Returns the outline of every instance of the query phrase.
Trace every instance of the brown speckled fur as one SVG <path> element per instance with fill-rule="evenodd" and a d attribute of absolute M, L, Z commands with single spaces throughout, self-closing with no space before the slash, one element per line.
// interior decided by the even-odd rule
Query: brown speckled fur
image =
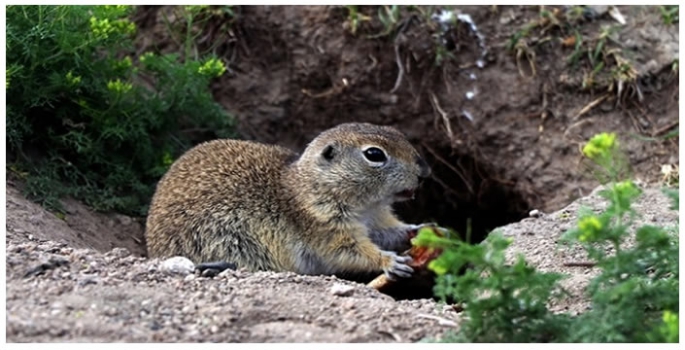
<path fill-rule="evenodd" d="M 283 147 L 238 140 L 214 140 L 194 147 L 176 161 L 159 183 L 151 204 L 146 226 L 147 251 L 151 257 L 185 256 L 197 263 L 212 261 L 226 261 L 253 270 L 291 271 L 304 274 L 330 274 L 340 272 L 360 272 L 383 271 L 390 273 L 406 271 L 406 258 L 391 253 L 406 243 L 406 232 L 417 225 L 404 224 L 393 215 L 391 207 L 397 193 L 416 188 L 420 177 L 428 176 L 430 169 L 400 132 L 393 128 L 361 123 L 348 123 L 325 131 L 311 142 L 301 156 Z M 376 146 L 386 151 L 389 161 L 384 167 L 371 167 L 362 156 L 363 146 Z M 326 160 L 321 153 L 328 146 L 333 147 L 333 160 Z"/>

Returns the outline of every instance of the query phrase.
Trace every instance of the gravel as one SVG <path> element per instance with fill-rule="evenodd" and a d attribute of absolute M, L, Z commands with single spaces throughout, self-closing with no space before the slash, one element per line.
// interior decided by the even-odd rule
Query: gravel
<path fill-rule="evenodd" d="M 324 342 L 412 342 L 440 338 L 458 329 L 460 314 L 458 308 L 427 299 L 397 301 L 367 286 L 329 276 L 304 276 L 291 273 L 257 272 L 228 269 L 212 277 L 204 277 L 181 257 L 164 261 L 141 257 L 124 248 L 115 248 L 104 253 L 88 248 L 76 248 L 64 242 L 36 238 L 50 233 L 26 231 L 19 235 L 13 228 L 22 226 L 16 219 L 6 238 L 7 310 L 7 342 Z M 567 267 L 566 262 L 583 260 L 582 251 L 576 247 L 557 248 L 558 237 L 574 223 L 580 205 L 600 209 L 607 204 L 595 193 L 557 212 L 529 218 L 502 228 L 503 234 L 516 238 L 509 252 L 510 260 L 519 252 L 533 265 L 543 270 L 563 272 L 570 276 L 564 282 L 572 293 L 570 297 L 552 306 L 554 310 L 580 313 L 588 306 L 582 290 L 597 272 L 591 267 Z M 676 224 L 678 213 L 669 209 L 670 202 L 658 189 L 646 189 L 643 198 L 634 206 L 642 215 L 641 222 L 662 225 Z M 15 213 L 8 209 L 8 218 Z"/>

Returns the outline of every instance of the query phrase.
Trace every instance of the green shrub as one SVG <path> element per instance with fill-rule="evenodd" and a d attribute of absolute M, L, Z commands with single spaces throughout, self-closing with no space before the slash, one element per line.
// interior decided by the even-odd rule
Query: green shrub
<path fill-rule="evenodd" d="M 414 244 L 444 249 L 443 253 L 428 265 L 437 275 L 435 293 L 444 300 L 451 297 L 464 303 L 464 317 L 459 332 L 445 341 L 489 342 L 678 342 L 679 278 L 678 251 L 678 226 L 667 228 L 644 225 L 633 230 L 637 213 L 630 207 L 641 194 L 641 190 L 632 182 L 621 178 L 625 173 L 625 159 L 619 150 L 615 135 L 606 133 L 594 136 L 583 149 L 584 155 L 593 162 L 602 179 L 613 179 L 599 194 L 610 203 L 599 215 L 586 208 L 581 209 L 577 226 L 567 232 L 562 238 L 564 244 L 580 244 L 601 273 L 591 281 L 586 292 L 591 304 L 590 310 L 576 317 L 561 313 L 553 314 L 547 307 L 549 300 L 564 295 L 558 284 L 563 275 L 540 272 L 526 264 L 521 256 L 511 265 L 505 264 L 504 252 L 511 241 L 496 233 L 491 234 L 483 243 L 474 245 L 451 238 L 438 237 L 430 230 L 421 230 Z M 665 189 L 664 193 L 674 201 L 671 209 L 678 210 L 678 189 Z M 626 238 L 634 235 L 636 244 L 629 249 L 623 244 Z M 465 274 L 459 272 L 467 264 L 469 268 Z"/>
<path fill-rule="evenodd" d="M 637 215 L 630 205 L 641 195 L 641 191 L 631 180 L 615 181 L 598 194 L 610 203 L 602 213 L 597 214 L 585 207 L 580 214 L 578 226 L 566 233 L 563 239 L 565 243 L 579 243 L 585 248 L 589 257 L 601 271 L 600 275 L 593 279 L 587 290 L 592 302 L 592 308 L 580 316 L 569 330 L 568 341 L 577 342 L 666 342 L 678 339 L 677 328 L 675 334 L 669 331 L 669 323 L 677 322 L 679 302 L 678 230 L 648 225 L 639 226 L 634 233 L 630 233 Z M 613 134 L 600 134 L 592 138 L 582 152 L 608 173 L 617 173 L 610 170 L 617 156 L 617 143 Z M 673 200 L 672 209 L 678 210 L 678 191 L 669 190 L 665 193 Z M 627 250 L 623 244 L 629 235 L 634 235 L 636 244 Z M 667 332 L 661 332 L 664 325 Z"/>
<path fill-rule="evenodd" d="M 472 244 L 451 238 L 441 238 L 436 236 L 429 230 L 422 230 L 417 237 L 415 244 L 445 249 L 443 253 L 429 264 L 429 268 L 438 274 L 435 289 L 436 296 L 444 300 L 451 299 L 462 301 L 464 305 L 464 312 L 468 321 L 462 322 L 459 334 L 447 338 L 447 341 L 470 342 L 513 342 L 550 341 L 559 337 L 567 325 L 568 319 L 562 315 L 555 315 L 548 310 L 546 304 L 549 298 L 561 295 L 561 290 L 554 285 L 563 276 L 552 273 L 541 273 L 526 264 L 521 255 L 512 266 L 505 263 L 505 251 L 512 241 L 494 232 L 481 244 Z M 464 274 L 459 273 L 466 266 L 470 266 Z"/>
<path fill-rule="evenodd" d="M 209 90 L 211 80 L 223 74 L 226 69 L 222 62 L 213 57 L 180 60 L 178 55 L 161 55 L 146 53 L 137 60 L 134 56 L 134 36 L 137 28 L 128 18 L 134 9 L 129 6 L 7 6 L 7 137 L 8 163 L 14 174 L 26 177 L 26 191 L 32 198 L 59 210 L 57 198 L 66 195 L 73 196 L 100 210 L 116 210 L 124 213 L 141 215 L 145 213 L 156 182 L 176 157 L 195 143 L 209 138 L 233 136 L 232 120 L 213 98 Z M 197 136 L 196 130 L 206 131 L 201 137 Z"/>

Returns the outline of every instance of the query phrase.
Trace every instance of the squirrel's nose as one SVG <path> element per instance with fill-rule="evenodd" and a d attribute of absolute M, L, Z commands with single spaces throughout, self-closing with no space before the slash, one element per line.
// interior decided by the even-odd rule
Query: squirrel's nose
<path fill-rule="evenodd" d="M 417 156 L 417 160 L 416 161 L 419 167 L 420 171 L 419 176 L 422 178 L 426 178 L 430 176 L 431 174 L 431 169 L 429 165 L 427 163 L 421 156 Z"/>

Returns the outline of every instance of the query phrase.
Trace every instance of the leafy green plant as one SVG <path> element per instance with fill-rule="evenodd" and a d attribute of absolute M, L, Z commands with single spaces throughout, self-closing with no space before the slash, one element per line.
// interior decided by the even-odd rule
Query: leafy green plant
<path fill-rule="evenodd" d="M 206 50 L 210 52 L 229 39 L 228 33 L 236 14 L 232 6 L 226 5 L 219 6 L 201 5 L 190 5 L 186 6 L 175 6 L 171 8 L 172 18 L 168 16 L 167 11 L 160 11 L 161 17 L 166 27 L 169 38 L 173 40 L 177 46 L 183 48 L 183 58 L 197 60 L 201 57 L 197 44 L 201 36 L 208 36 L 205 31 L 210 23 L 221 23 L 220 27 L 215 32 L 211 46 Z"/>
<path fill-rule="evenodd" d="M 552 314 L 545 305 L 550 298 L 561 296 L 563 291 L 555 286 L 556 282 L 563 277 L 559 274 L 539 272 L 525 262 L 521 255 L 512 266 L 505 263 L 505 249 L 513 242 L 497 233 L 492 234 L 481 244 L 470 244 L 456 239 L 438 237 L 429 230 L 421 230 L 414 244 L 443 249 L 443 253 L 429 264 L 429 268 L 437 274 L 435 290 L 436 295 L 444 300 L 452 298 L 463 302 L 466 321 L 461 324 L 460 333 L 448 338 L 447 341 L 470 342 L 516 342 L 549 341 L 558 338 L 565 328 L 568 320 L 565 316 Z M 459 274 L 465 266 L 469 266 L 465 273 Z"/>
<path fill-rule="evenodd" d="M 360 12 L 357 5 L 347 5 L 343 7 L 345 7 L 348 13 L 347 17 L 346 24 L 349 28 L 351 34 L 356 35 L 358 28 L 362 22 L 369 21 L 371 20 L 371 17 L 365 15 Z"/>
<path fill-rule="evenodd" d="M 100 210 L 116 210 L 124 213 L 141 215 L 145 213 L 156 182 L 175 158 L 195 143 L 206 138 L 232 136 L 232 120 L 214 100 L 208 88 L 210 82 L 225 72 L 226 66 L 215 57 L 180 60 L 178 56 L 147 53 L 135 59 L 133 43 L 136 27 L 128 18 L 134 9 L 129 6 L 7 6 L 7 150 L 12 172 L 26 179 L 26 192 L 34 199 L 55 209 L 60 209 L 57 199 L 65 195 L 73 196 Z"/>
<path fill-rule="evenodd" d="M 624 58 L 630 52 L 625 52 L 622 44 L 615 35 L 622 26 L 615 24 L 601 26 L 597 34 L 590 34 L 587 28 L 582 28 L 588 21 L 587 15 L 595 11 L 586 6 L 566 6 L 566 10 L 558 6 L 540 6 L 540 16 L 521 26 L 519 30 L 513 33 L 505 44 L 506 49 L 515 55 L 517 67 L 521 76 L 525 76 L 521 68 L 521 58 L 525 56 L 531 66 L 531 70 L 535 76 L 535 58 L 541 48 L 548 50 L 551 46 L 542 44 L 559 42 L 561 49 L 569 51 L 565 59 L 569 71 L 582 71 L 583 78 L 580 82 L 579 87 L 584 90 L 606 89 L 608 96 L 614 92 L 618 99 L 622 100 L 629 96 L 636 95 L 641 99 L 641 91 L 636 84 L 637 72 L 630 61 Z"/>
<path fill-rule="evenodd" d="M 570 6 L 564 14 L 564 18 L 570 23 L 576 23 L 581 22 L 584 18 L 584 13 L 586 12 L 586 8 L 585 6 L 573 5 L 575 6 Z"/>
<path fill-rule="evenodd" d="M 390 6 L 383 6 L 378 9 L 378 19 L 383 24 L 384 30 L 378 34 L 372 35 L 368 37 L 370 39 L 379 38 L 390 34 L 396 27 L 401 18 L 401 7 L 398 5 L 394 5 Z"/>
<path fill-rule="evenodd" d="M 537 22 L 531 22 L 526 25 L 522 28 L 514 33 L 508 41 L 506 45 L 506 50 L 512 51 L 519 47 L 521 41 L 526 39 L 530 34 L 532 30 L 538 26 Z"/>
<path fill-rule="evenodd" d="M 661 342 L 678 338 L 677 327 L 675 333 L 671 332 L 668 323 L 677 320 L 678 304 L 678 235 L 662 227 L 644 225 L 635 229 L 635 245 L 627 249 L 624 244 L 629 237 L 637 215 L 631 204 L 641 195 L 641 191 L 631 180 L 621 180 L 615 159 L 619 158 L 618 144 L 614 134 L 601 133 L 592 138 L 583 149 L 584 155 L 592 160 L 607 174 L 612 175 L 612 181 L 598 194 L 608 201 L 609 205 L 602 213 L 597 214 L 586 208 L 580 214 L 578 226 L 565 234 L 563 240 L 567 243 L 580 243 L 601 273 L 591 281 L 587 290 L 592 302 L 592 309 L 581 315 L 570 329 L 568 340 L 575 342 L 639 342 L 652 341 Z M 678 192 L 672 190 L 666 193 L 674 200 L 672 209 L 678 210 Z M 660 321 L 664 315 L 668 315 L 664 321 Z"/>
<path fill-rule="evenodd" d="M 617 26 L 603 26 L 597 39 L 596 40 L 594 48 L 591 45 L 587 50 L 589 63 L 592 68 L 592 70 L 588 77 L 583 82 L 583 87 L 588 88 L 593 87 L 595 82 L 595 77 L 604 69 L 605 65 L 604 58 L 605 60 L 605 52 L 604 50 L 608 40 L 613 33 L 617 30 Z M 576 32 L 576 40 L 582 40 L 579 33 Z M 577 53 L 580 47 L 576 45 L 574 55 L 577 55 Z M 577 65 L 578 57 L 576 56 L 574 65 Z"/>
<path fill-rule="evenodd" d="M 474 342 L 678 342 L 679 279 L 678 260 L 678 227 L 660 227 L 648 224 L 636 228 L 637 213 L 631 206 L 643 192 L 627 177 L 625 157 L 621 154 L 615 134 L 603 133 L 595 136 L 583 147 L 583 154 L 596 165 L 595 172 L 606 186 L 599 194 L 608 201 L 608 207 L 599 213 L 585 208 L 580 212 L 577 225 L 562 236 L 563 244 L 577 244 L 584 248 L 588 257 L 600 272 L 590 283 L 586 293 L 591 305 L 589 310 L 576 317 L 561 313 L 552 313 L 547 306 L 550 300 L 565 296 L 558 284 L 563 275 L 537 271 L 520 256 L 510 265 L 505 262 L 505 251 L 512 241 L 494 232 L 480 244 L 469 244 L 449 235 L 439 238 L 432 230 L 422 229 L 414 241 L 416 245 L 442 249 L 442 254 L 427 267 L 437 274 L 435 294 L 444 300 L 453 299 L 463 303 L 464 315 L 459 332 L 444 340 L 449 341 Z M 663 191 L 673 202 L 671 209 L 678 210 L 678 190 L 670 188 Z M 625 245 L 627 239 L 634 236 L 635 244 L 629 247 Z"/>
<path fill-rule="evenodd" d="M 567 59 L 568 64 L 575 68 L 577 66 L 581 56 L 582 56 L 582 52 L 583 38 L 581 34 L 576 30 L 574 33 L 574 47 L 572 52 Z"/>
<path fill-rule="evenodd" d="M 671 25 L 679 22 L 679 5 L 672 5 L 668 6 L 658 6 L 661 13 L 662 20 L 665 25 Z"/>

